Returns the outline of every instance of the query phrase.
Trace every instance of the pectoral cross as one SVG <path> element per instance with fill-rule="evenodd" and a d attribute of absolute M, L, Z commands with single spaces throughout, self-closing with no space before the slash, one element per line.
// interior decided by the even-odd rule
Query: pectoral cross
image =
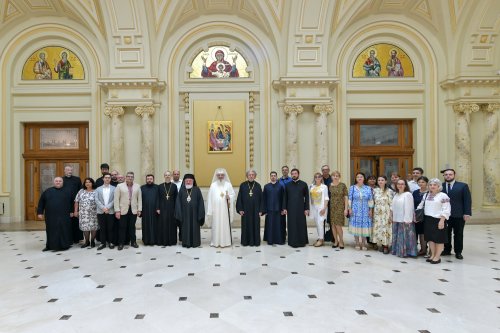
<path fill-rule="evenodd" d="M 168 194 L 167 193 L 166 198 L 168 201 L 170 196 Z"/>
<path fill-rule="evenodd" d="M 253 193 L 250 189 L 249 196 L 252 197 Z"/>

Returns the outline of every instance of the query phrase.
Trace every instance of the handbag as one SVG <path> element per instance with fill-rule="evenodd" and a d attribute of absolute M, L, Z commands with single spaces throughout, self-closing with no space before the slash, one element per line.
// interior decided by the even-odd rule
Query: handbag
<path fill-rule="evenodd" d="M 424 220 L 425 206 L 426 200 L 428 193 L 427 193 L 424 198 L 424 203 L 422 208 L 418 209 L 415 210 L 415 220 L 417 223 L 425 221 Z"/>
<path fill-rule="evenodd" d="M 353 197 L 354 188 L 351 193 L 351 203 L 352 205 Z M 346 216 L 347 219 L 351 218 L 350 217 L 349 209 L 348 207 L 348 212 Z M 350 186 L 353 187 L 355 186 Z"/>

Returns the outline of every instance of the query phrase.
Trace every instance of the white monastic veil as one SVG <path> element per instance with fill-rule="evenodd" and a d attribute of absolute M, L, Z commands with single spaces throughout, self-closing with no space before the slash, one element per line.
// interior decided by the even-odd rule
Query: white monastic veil
<path fill-rule="evenodd" d="M 225 176 L 224 180 L 232 184 L 229 177 L 227 172 L 226 169 L 222 168 L 217 168 L 219 169 L 216 169 L 213 176 L 211 184 L 218 181 L 218 179 L 217 175 L 220 174 L 224 174 Z"/>

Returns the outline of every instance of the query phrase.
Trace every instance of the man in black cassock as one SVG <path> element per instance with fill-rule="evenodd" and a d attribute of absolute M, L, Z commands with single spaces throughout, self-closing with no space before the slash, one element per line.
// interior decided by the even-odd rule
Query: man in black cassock
<path fill-rule="evenodd" d="M 197 185 L 193 174 L 186 174 L 183 179 L 183 183 L 176 198 L 175 213 L 175 218 L 179 221 L 182 226 L 182 246 L 187 248 L 194 247 L 199 247 L 201 243 L 200 227 L 204 224 L 205 214 L 204 202 L 201 191 Z"/>
<path fill-rule="evenodd" d="M 286 235 L 282 228 L 282 207 L 284 191 L 284 187 L 278 182 L 277 172 L 273 171 L 270 174 L 270 182 L 264 186 L 262 203 L 263 201 L 263 214 L 267 215 L 265 217 L 264 240 L 270 245 L 277 244 L 282 245 L 285 243 Z"/>
<path fill-rule="evenodd" d="M 177 186 L 171 180 L 171 173 L 167 170 L 164 174 L 165 182 L 158 185 L 160 214 L 158 219 L 155 245 L 170 246 L 177 244 L 177 222 L 174 215 L 175 209 L 175 204 L 178 192 Z"/>
<path fill-rule="evenodd" d="M 309 216 L 309 192 L 308 185 L 299 179 L 300 171 L 295 168 L 291 170 L 292 181 L 287 184 L 286 183 L 283 200 L 283 206 L 284 210 L 283 213 L 287 215 L 288 225 L 288 244 L 293 247 L 302 247 L 308 244 L 308 240 L 306 216 Z"/>
<path fill-rule="evenodd" d="M 236 210 L 241 216 L 241 246 L 259 246 L 261 241 L 260 236 L 260 217 L 263 211 L 262 204 L 262 189 L 259 183 L 255 181 L 256 173 L 253 169 L 246 172 L 247 181 L 243 182 L 240 186 L 236 203 Z"/>
<path fill-rule="evenodd" d="M 154 245 L 156 237 L 157 230 L 156 230 L 158 215 L 160 213 L 159 206 L 159 197 L 158 186 L 154 182 L 154 177 L 151 173 L 146 176 L 146 184 L 141 186 L 142 200 L 142 209 L 141 213 L 142 223 L 142 238 L 144 245 Z"/>
<path fill-rule="evenodd" d="M 80 178 L 76 176 L 73 176 L 73 166 L 66 165 L 64 169 L 63 185 L 63 189 L 67 191 L 73 201 L 74 201 L 78 192 L 82 187 L 82 183 Z M 83 232 L 80 230 L 78 217 L 74 217 L 72 213 L 71 216 L 72 240 L 76 245 L 83 238 Z M 74 206 L 74 202 L 71 202 L 71 206 L 70 209 L 72 210 Z"/>
<path fill-rule="evenodd" d="M 38 204 L 37 213 L 39 219 L 43 219 L 45 213 L 46 235 L 47 239 L 45 248 L 42 251 L 54 250 L 55 251 L 68 249 L 73 244 L 70 213 L 74 210 L 70 208 L 74 203 L 67 191 L 62 188 L 63 184 L 63 179 L 57 176 L 54 180 L 54 187 L 49 188 L 42 193 Z"/>

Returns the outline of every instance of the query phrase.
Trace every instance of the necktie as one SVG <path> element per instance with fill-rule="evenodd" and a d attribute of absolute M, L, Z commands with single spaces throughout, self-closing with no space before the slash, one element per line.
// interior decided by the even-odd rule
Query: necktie
<path fill-rule="evenodd" d="M 448 194 L 451 190 L 451 184 L 449 183 L 447 183 L 447 192 Z"/>

